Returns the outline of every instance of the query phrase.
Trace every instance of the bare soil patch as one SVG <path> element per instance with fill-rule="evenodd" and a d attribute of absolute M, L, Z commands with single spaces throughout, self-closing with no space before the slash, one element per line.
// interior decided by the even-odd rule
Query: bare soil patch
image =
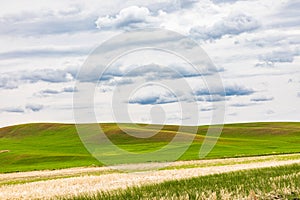
<path fill-rule="evenodd" d="M 0 153 L 5 153 L 10 152 L 10 150 L 0 150 Z"/>

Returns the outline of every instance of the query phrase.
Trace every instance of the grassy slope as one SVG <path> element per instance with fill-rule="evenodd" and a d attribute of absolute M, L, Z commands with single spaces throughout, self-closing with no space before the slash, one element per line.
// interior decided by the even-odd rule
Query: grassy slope
<path fill-rule="evenodd" d="M 0 154 L 0 172 L 23 171 L 45 169 L 53 169 L 80 166 L 89 166 L 93 164 L 100 164 L 93 157 L 92 158 L 82 144 L 73 125 L 51 124 L 28 124 L 24 125 L 19 125 L 0 129 L 0 149 L 9 150 L 11 152 Z"/>
<path fill-rule="evenodd" d="M 45 169 L 52 169 L 82 166 L 101 165 L 98 161 L 93 158 L 87 151 L 82 144 L 78 136 L 74 125 L 60 124 L 29 124 L 8 127 L 0 129 L 0 150 L 11 150 L 7 152 L 0 153 L 0 172 L 23 171 Z M 209 158 L 230 157 L 250 155 L 254 155 L 284 153 L 300 152 L 300 123 L 248 123 L 246 124 L 235 124 L 225 125 L 221 136 L 217 144 L 208 156 Z M 116 124 L 103 124 L 102 127 L 110 139 L 120 147 L 133 152 L 142 152 L 152 151 L 166 145 L 173 137 L 178 129 L 178 126 L 165 126 L 161 132 L 151 138 L 143 139 L 137 139 L 123 133 Z M 197 159 L 199 150 L 205 134 L 208 127 L 199 127 L 197 136 L 188 150 L 181 158 L 183 160 Z M 141 129 L 136 129 L 129 124 L 124 126 L 131 130 L 135 129 L 136 132 L 146 131 L 151 132 L 153 127 Z M 184 137 L 190 137 L 190 134 L 184 133 Z"/>

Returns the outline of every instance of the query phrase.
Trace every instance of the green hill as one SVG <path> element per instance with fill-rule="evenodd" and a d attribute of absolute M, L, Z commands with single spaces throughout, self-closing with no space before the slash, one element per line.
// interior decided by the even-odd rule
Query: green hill
<path fill-rule="evenodd" d="M 0 172 L 26 171 L 30 170 L 53 169 L 84 166 L 101 165 L 101 163 L 91 156 L 81 142 L 74 125 L 70 124 L 52 124 L 41 123 L 37 124 L 29 124 L 6 127 L 0 129 Z M 233 124 L 225 125 L 221 135 L 216 145 L 206 158 L 214 158 L 244 156 L 300 152 L 300 123 L 277 122 L 275 123 L 255 123 Z M 157 134 L 149 138 L 135 138 L 125 133 L 115 124 L 101 124 L 102 128 L 113 143 L 126 150 L 134 152 L 142 152 L 153 151 L 166 145 L 175 136 L 178 126 L 167 125 Z M 200 126 L 193 143 L 188 150 L 182 155 L 181 160 L 187 160 L 198 159 L 198 155 L 202 142 L 207 130 L 208 126 Z M 124 127 L 138 133 L 147 131 L 151 132 L 155 125 L 148 127 L 137 129 L 130 124 L 123 124 Z M 186 137 L 192 136 L 191 133 L 179 133 Z"/>

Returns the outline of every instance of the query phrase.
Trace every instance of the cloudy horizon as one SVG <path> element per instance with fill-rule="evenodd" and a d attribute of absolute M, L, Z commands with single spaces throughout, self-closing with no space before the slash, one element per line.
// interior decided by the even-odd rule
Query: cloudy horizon
<path fill-rule="evenodd" d="M 132 122 L 149 123 L 187 124 L 188 118 L 181 115 L 178 103 L 183 102 L 188 105 L 193 98 L 198 104 L 199 124 L 210 124 L 213 113 L 218 110 L 218 103 L 226 104 L 224 123 L 271 121 L 299 121 L 300 101 L 300 17 L 299 12 L 300 2 L 288 0 L 273 1 L 231 0 L 185 0 L 124 1 L 115 0 L 110 2 L 88 1 L 66 1 L 49 3 L 37 1 L 24 2 L 10 1 L 5 3 L 0 12 L 0 69 L 0 84 L 1 104 L 0 111 L 1 127 L 16 124 L 35 122 L 53 122 L 74 123 L 73 108 L 73 95 L 82 91 L 76 86 L 76 82 L 93 85 L 97 88 L 95 96 L 95 111 L 99 122 L 108 122 L 119 121 L 111 115 L 111 107 L 122 108 L 123 104 L 127 104 Z M 93 51 L 102 43 L 121 33 L 146 28 L 160 28 L 176 32 L 196 42 L 208 55 L 215 68 L 206 67 L 199 73 L 194 71 L 182 60 L 170 55 L 151 51 L 137 52 L 119 59 L 112 66 L 100 79 L 98 74 L 91 72 L 78 77 L 77 74 Z M 171 91 L 152 82 L 160 81 L 173 86 L 183 80 L 193 85 L 190 93 Z M 216 88 L 212 91 L 208 90 L 200 77 L 209 77 L 217 73 L 222 78 L 223 88 Z M 136 89 L 126 101 L 122 101 L 117 105 L 112 105 L 111 99 L 116 91 L 124 91 L 132 87 Z M 166 118 L 160 122 L 161 108 L 165 110 Z M 154 39 L 146 38 L 143 42 L 149 46 Z M 181 43 L 189 50 L 191 43 Z M 85 109 L 85 105 L 74 105 L 79 109 Z M 104 84 L 96 85 L 100 80 Z"/>

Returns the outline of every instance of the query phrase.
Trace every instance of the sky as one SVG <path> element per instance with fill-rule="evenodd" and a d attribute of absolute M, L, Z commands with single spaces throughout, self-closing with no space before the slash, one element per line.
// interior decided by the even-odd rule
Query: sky
<path fill-rule="evenodd" d="M 105 1 L 18 1 L 12 0 L 2 3 L 0 10 L 0 127 L 16 124 L 35 122 L 59 122 L 70 123 L 88 121 L 89 117 L 84 115 L 79 119 L 74 116 L 74 109 L 85 111 L 85 115 L 94 115 L 99 122 L 110 122 L 117 121 L 124 122 L 186 124 L 211 124 L 215 115 L 219 115 L 220 120 L 225 123 L 268 121 L 299 121 L 300 101 L 300 0 L 280 0 L 276 1 L 262 0 L 158 0 L 149 1 L 141 0 L 123 1 L 119 0 Z M 186 60 L 171 53 L 151 49 L 132 52 L 122 56 L 112 62 L 107 72 L 101 77 L 94 68 L 89 72 L 82 70 L 93 53 L 104 42 L 109 42 L 111 46 L 102 56 L 110 51 L 116 53 L 121 49 L 126 49 L 129 41 L 121 48 L 117 40 L 123 33 L 150 28 L 157 28 L 177 33 L 186 38 L 184 45 L 188 51 L 196 43 L 204 51 L 199 54 L 194 54 L 199 66 L 204 66 L 200 73 L 194 70 Z M 178 42 L 175 38 L 165 36 L 162 40 L 154 38 L 150 35 L 144 34 L 136 38 L 139 46 L 150 47 L 156 44 L 174 48 Z M 86 97 L 83 85 L 93 88 L 93 105 L 74 103 L 74 97 Z M 223 85 L 215 85 L 210 81 L 212 88 L 207 88 L 207 80 L 214 76 L 219 76 Z M 97 63 L 94 67 L 106 68 L 102 63 Z M 203 63 L 202 56 L 209 59 L 209 63 Z M 129 115 L 126 119 L 124 111 Z M 185 88 L 186 83 L 190 91 Z"/>

